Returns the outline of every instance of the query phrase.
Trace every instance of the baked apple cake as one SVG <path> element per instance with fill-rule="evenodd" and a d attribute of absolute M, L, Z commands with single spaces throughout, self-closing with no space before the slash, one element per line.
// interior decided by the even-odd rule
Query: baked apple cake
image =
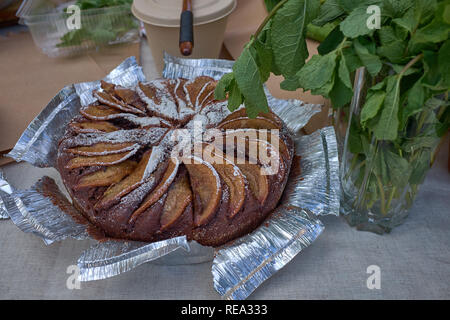
<path fill-rule="evenodd" d="M 232 113 L 227 109 L 227 100 L 219 101 L 214 99 L 216 81 L 208 77 L 198 77 L 192 80 L 181 79 L 162 79 L 139 84 L 134 88 L 127 88 L 105 82 L 101 82 L 101 89 L 93 91 L 96 102 L 81 109 L 80 114 L 70 121 L 58 148 L 57 167 L 74 204 L 88 220 L 104 233 L 105 237 L 151 242 L 183 235 L 204 245 L 218 246 L 250 232 L 260 225 L 278 204 L 290 171 L 293 155 L 293 143 L 281 119 L 272 112 L 261 114 L 255 118 L 248 118 L 243 107 Z M 185 143 L 179 143 L 180 136 Z"/>

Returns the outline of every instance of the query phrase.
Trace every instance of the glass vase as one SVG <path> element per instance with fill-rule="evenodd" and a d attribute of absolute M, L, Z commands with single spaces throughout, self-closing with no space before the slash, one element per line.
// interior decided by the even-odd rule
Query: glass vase
<path fill-rule="evenodd" d="M 345 108 L 334 111 L 334 122 L 340 151 L 341 213 L 350 225 L 355 227 L 359 230 L 371 231 L 380 234 L 389 232 L 404 221 L 417 194 L 418 190 L 433 162 L 436 150 L 440 140 L 436 130 L 437 118 L 442 111 L 436 104 L 426 107 L 419 113 L 409 119 L 403 129 L 398 131 L 399 138 L 394 141 L 378 140 L 370 130 L 361 125 L 360 116 L 367 92 L 367 83 L 373 84 L 377 82 L 367 74 L 364 68 L 360 68 L 355 72 L 354 94 L 351 104 Z"/>

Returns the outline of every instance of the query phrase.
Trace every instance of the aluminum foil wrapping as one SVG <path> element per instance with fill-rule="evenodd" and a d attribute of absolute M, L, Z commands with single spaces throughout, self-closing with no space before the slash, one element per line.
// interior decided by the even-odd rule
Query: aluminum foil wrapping
<path fill-rule="evenodd" d="M 130 270 L 142 264 L 159 258 L 181 247 L 187 251 L 191 251 L 185 236 L 181 236 L 163 241 L 151 243 L 145 243 L 133 241 L 110 241 L 96 244 L 84 252 L 78 260 L 78 265 L 80 269 L 79 281 L 87 281 L 104 279 L 106 273 L 110 277 Z"/>
<path fill-rule="evenodd" d="M 8 182 L 5 179 L 4 181 L 4 176 L 2 171 L 0 169 L 0 193 L 10 194 L 12 193 L 12 189 Z M 4 202 L 0 196 L 0 219 L 8 219 L 9 217 L 8 213 L 5 206 Z"/>
<path fill-rule="evenodd" d="M 294 140 L 296 153 L 300 155 L 301 173 L 298 175 L 291 175 L 284 192 L 282 200 L 284 204 L 300 207 L 308 210 L 317 215 L 324 215 L 330 214 L 339 215 L 340 197 L 340 185 L 339 178 L 336 174 L 339 170 L 339 162 L 337 145 L 333 127 L 326 127 L 316 131 L 310 135 L 296 137 Z"/>
<path fill-rule="evenodd" d="M 283 267 L 304 248 L 308 246 L 320 235 L 324 228 L 323 224 L 309 212 L 293 207 L 279 206 L 268 221 L 252 233 L 239 239 L 233 243 L 218 251 L 213 263 L 212 270 L 214 286 L 224 299 L 244 299 L 263 282 Z"/>
<path fill-rule="evenodd" d="M 59 241 L 70 237 L 81 240 L 88 238 L 87 227 L 86 223 L 80 223 L 74 220 L 68 213 L 67 208 L 76 212 L 76 209 L 71 206 L 70 202 L 57 190 L 49 196 L 44 187 L 44 180 L 40 180 L 28 190 L 15 190 L 9 195 L 5 193 L 0 195 L 11 219 L 17 227 L 18 227 L 24 232 L 33 233 L 41 237 L 46 244 L 50 244 L 55 241 Z M 59 205 L 55 204 L 55 198 L 61 199 Z"/>
<path fill-rule="evenodd" d="M 337 214 L 339 205 L 336 197 L 339 192 L 336 138 L 332 128 L 324 128 L 309 136 L 301 136 L 296 133 L 321 109 L 319 105 L 306 104 L 296 100 L 281 100 L 268 95 L 269 105 L 285 122 L 295 138 L 296 150 L 301 156 L 301 173 L 291 176 L 282 202 L 271 217 L 252 233 L 221 247 L 218 251 L 187 241 L 184 236 L 149 244 L 131 241 L 115 240 L 98 242 L 82 254 L 78 261 L 81 281 L 104 279 L 127 271 L 143 263 L 155 260 L 161 263 L 177 264 L 184 263 L 197 263 L 212 259 L 215 252 L 212 268 L 215 289 L 225 298 L 240 299 L 246 298 L 253 290 L 293 258 L 298 252 L 312 243 L 323 230 L 323 226 L 316 216 L 322 214 Z M 42 238 L 47 244 L 70 237 L 77 239 L 85 239 L 90 237 L 88 230 L 90 226 L 86 220 L 82 223 L 75 218 L 75 209 L 56 187 L 51 198 L 41 180 L 28 190 L 15 190 L 0 176 L 0 212 L 6 211 L 16 225 L 25 232 L 31 232 Z M 92 90 L 99 87 L 100 81 L 65 86 L 50 102 L 25 131 L 9 155 L 17 161 L 26 161 L 37 167 L 54 167 L 57 143 L 63 134 L 67 123 L 77 114 L 81 106 L 93 101 Z M 217 79 L 232 69 L 233 61 L 201 59 L 181 59 L 165 55 L 166 66 L 162 75 L 168 78 L 182 77 L 191 78 L 202 75 L 207 75 Z M 130 87 L 146 79 L 134 58 L 127 59 L 103 80 Z M 68 209 L 74 213 L 67 214 Z"/>

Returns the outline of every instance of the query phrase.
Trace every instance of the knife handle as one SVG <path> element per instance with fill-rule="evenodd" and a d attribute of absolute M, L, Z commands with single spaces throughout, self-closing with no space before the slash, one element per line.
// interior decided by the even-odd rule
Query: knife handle
<path fill-rule="evenodd" d="M 194 44 L 193 25 L 193 17 L 191 0 L 183 0 L 183 9 L 180 18 L 180 31 L 179 46 L 181 54 L 185 56 L 189 56 L 192 52 Z"/>

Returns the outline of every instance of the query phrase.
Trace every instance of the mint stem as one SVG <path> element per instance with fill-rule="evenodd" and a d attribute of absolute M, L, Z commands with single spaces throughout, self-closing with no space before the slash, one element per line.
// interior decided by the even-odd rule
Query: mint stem
<path fill-rule="evenodd" d="M 378 175 L 374 173 L 374 175 L 376 178 L 377 183 L 380 191 L 380 202 L 382 215 L 385 216 L 387 212 L 386 213 L 385 201 L 385 197 L 384 188 L 382 183 L 381 180 Z"/>
<path fill-rule="evenodd" d="M 401 71 L 400 74 L 401 76 L 411 67 L 422 58 L 423 58 L 423 53 L 421 53 L 408 62 L 405 66 Z"/>
<path fill-rule="evenodd" d="M 396 190 L 396 188 L 397 187 L 393 186 L 390 193 L 386 207 L 386 212 L 389 212 L 392 200 L 393 200 Z"/>
<path fill-rule="evenodd" d="M 273 17 L 280 7 L 284 5 L 288 0 L 283 0 L 276 5 L 266 17 L 260 25 L 254 35 L 255 40 L 256 39 L 262 31 L 269 20 Z"/>

